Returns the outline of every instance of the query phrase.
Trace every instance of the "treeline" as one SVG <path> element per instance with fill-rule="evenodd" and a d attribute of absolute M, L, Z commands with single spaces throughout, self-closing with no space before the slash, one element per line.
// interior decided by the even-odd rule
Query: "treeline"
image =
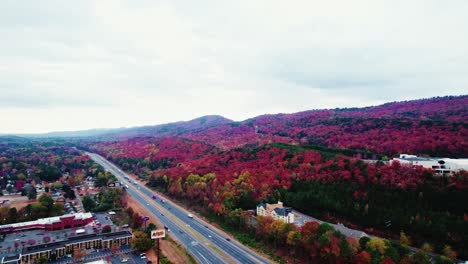
<path fill-rule="evenodd" d="M 340 219 L 345 219 L 361 226 L 374 227 L 379 230 L 394 234 L 404 230 L 410 233 L 420 245 L 425 241 L 429 241 L 435 245 L 436 251 L 440 252 L 446 244 L 456 245 L 456 249 L 463 256 L 468 255 L 468 224 L 465 204 L 459 201 L 468 201 L 468 192 L 463 189 L 459 189 L 452 186 L 445 186 L 445 188 L 438 188 L 431 184 L 423 184 L 413 191 L 398 189 L 392 189 L 376 184 L 370 184 L 364 187 L 360 187 L 343 181 L 338 181 L 323 183 L 315 181 L 295 181 L 289 189 L 283 190 L 281 196 L 286 204 L 292 205 L 301 212 L 318 217 L 325 217 L 325 213 L 330 213 Z"/>

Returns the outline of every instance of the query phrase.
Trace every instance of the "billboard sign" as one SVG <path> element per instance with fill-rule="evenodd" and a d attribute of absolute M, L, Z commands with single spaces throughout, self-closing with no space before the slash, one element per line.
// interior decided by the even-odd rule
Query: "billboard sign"
<path fill-rule="evenodd" d="M 118 182 L 114 182 L 116 183 L 110 183 L 109 182 L 108 187 L 118 187 L 122 185 Z"/>
<path fill-rule="evenodd" d="M 165 230 L 163 229 L 159 229 L 157 230 L 152 230 L 151 233 L 151 239 L 153 239 L 164 238 L 165 236 Z"/>

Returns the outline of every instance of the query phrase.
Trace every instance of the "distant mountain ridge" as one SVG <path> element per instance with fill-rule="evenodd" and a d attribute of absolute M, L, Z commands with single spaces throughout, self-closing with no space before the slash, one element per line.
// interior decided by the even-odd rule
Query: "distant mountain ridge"
<path fill-rule="evenodd" d="M 218 115 L 205 116 L 191 120 L 151 126 L 70 132 L 56 132 L 35 136 L 40 137 L 84 137 L 99 141 L 124 140 L 141 137 L 180 137 L 202 142 L 224 150 L 251 145 L 262 145 L 275 142 L 299 145 L 313 145 L 343 149 L 358 149 L 377 153 L 394 154 L 404 152 L 443 156 L 467 157 L 468 146 L 466 140 L 468 136 L 468 95 L 461 96 L 449 96 L 399 102 L 386 103 L 381 105 L 359 108 L 343 108 L 316 110 L 287 114 L 267 114 L 236 122 Z"/>
<path fill-rule="evenodd" d="M 273 142 L 306 145 L 316 145 L 344 149 L 360 149 L 378 153 L 394 154 L 403 152 L 445 156 L 468 157 L 468 146 L 466 140 L 468 136 L 468 96 L 448 96 L 426 99 L 388 103 L 382 105 L 360 108 L 313 110 L 290 114 L 263 115 L 240 122 L 236 122 L 200 131 L 189 131 L 181 136 L 215 145 L 223 149 L 241 147 L 247 144 L 257 144 L 261 145 Z"/>
<path fill-rule="evenodd" d="M 94 129 L 74 131 L 62 131 L 39 134 L 16 134 L 15 136 L 21 137 L 44 138 L 52 138 L 56 137 L 61 138 L 68 137 L 75 138 L 86 137 L 109 138 L 119 139 L 126 138 L 148 136 L 175 136 L 189 130 L 197 130 L 233 122 L 231 120 L 218 115 L 208 115 L 187 121 L 182 121 L 164 124 L 147 126 L 124 128 L 110 128 Z"/>

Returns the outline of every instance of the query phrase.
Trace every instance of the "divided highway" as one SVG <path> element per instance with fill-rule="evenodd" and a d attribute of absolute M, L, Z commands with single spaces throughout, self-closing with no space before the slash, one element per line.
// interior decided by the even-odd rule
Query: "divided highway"
<path fill-rule="evenodd" d="M 146 187 L 135 182 L 125 173 L 116 166 L 101 156 L 96 154 L 87 152 L 88 155 L 96 162 L 115 175 L 121 181 L 128 185 L 127 192 L 147 209 L 164 225 L 170 229 L 171 235 L 187 248 L 188 251 L 201 263 L 211 263 L 215 264 L 222 263 L 253 263 L 270 263 L 270 261 L 260 256 L 256 253 L 239 243 L 228 238 L 220 233 L 209 224 L 197 218 L 192 218 L 188 216 L 190 213 L 167 199 L 163 202 L 158 195 L 157 199 L 153 199 L 154 192 Z"/>

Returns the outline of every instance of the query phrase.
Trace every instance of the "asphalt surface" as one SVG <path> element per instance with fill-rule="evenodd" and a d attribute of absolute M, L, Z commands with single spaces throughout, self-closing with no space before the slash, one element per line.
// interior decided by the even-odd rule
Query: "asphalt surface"
<path fill-rule="evenodd" d="M 254 263 L 270 263 L 270 261 L 260 256 L 256 253 L 230 238 L 229 239 L 217 231 L 209 224 L 195 217 L 192 218 L 188 217 L 189 212 L 178 206 L 166 198 L 164 203 L 160 196 L 153 191 L 138 183 L 134 183 L 134 179 L 126 180 L 125 177 L 130 177 L 116 166 L 105 159 L 101 156 L 93 153 L 87 153 L 93 160 L 115 175 L 121 181 L 128 185 L 127 192 L 132 196 L 147 209 L 164 225 L 169 228 L 169 232 L 182 244 L 183 244 L 192 255 L 196 259 L 201 263 L 211 263 L 215 264 L 222 263 L 232 263 L 232 262 L 245 264 Z M 152 199 L 153 194 L 157 196 L 157 199 Z"/>
<path fill-rule="evenodd" d="M 86 256 L 82 259 L 86 262 L 88 262 L 101 259 L 105 259 L 109 258 L 113 264 L 125 263 L 132 264 L 146 264 L 147 260 L 145 259 L 141 259 L 137 253 L 132 253 L 130 246 L 126 245 L 121 247 L 121 248 L 117 254 L 113 255 L 111 251 L 107 249 L 97 252 L 88 252 Z M 49 260 L 49 264 L 67 264 L 76 263 L 76 260 L 72 257 L 64 257 L 54 261 Z M 122 262 L 123 257 L 127 259 L 127 262 Z M 123 255 L 121 256 L 118 255 Z"/>

